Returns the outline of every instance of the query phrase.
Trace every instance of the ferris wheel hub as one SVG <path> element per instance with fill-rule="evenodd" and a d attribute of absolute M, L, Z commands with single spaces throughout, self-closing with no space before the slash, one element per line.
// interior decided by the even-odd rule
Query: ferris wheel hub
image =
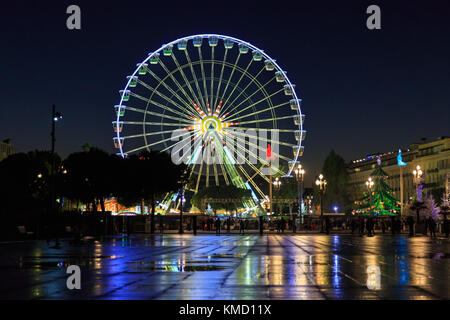
<path fill-rule="evenodd" d="M 218 117 L 214 116 L 207 116 L 202 119 L 201 120 L 201 129 L 203 133 L 206 133 L 208 131 L 212 131 L 221 132 L 223 128 L 221 120 Z"/>

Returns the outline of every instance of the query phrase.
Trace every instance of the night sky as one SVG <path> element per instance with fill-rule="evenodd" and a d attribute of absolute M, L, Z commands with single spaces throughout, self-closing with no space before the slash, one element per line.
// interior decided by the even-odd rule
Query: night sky
<path fill-rule="evenodd" d="M 450 134 L 450 1 L 313 1 L 259 1 L 94 1 L 46 1 L 16 1 L 2 4 L 0 11 L 1 63 L 0 139 L 11 138 L 17 151 L 50 148 L 51 105 L 55 104 L 64 117 L 57 129 L 57 152 L 64 157 L 87 142 L 114 153 L 112 141 L 113 106 L 119 102 L 118 90 L 123 89 L 127 75 L 133 72 L 136 64 L 146 58 L 148 53 L 177 38 L 199 33 L 217 33 L 236 37 L 260 47 L 280 64 L 296 87 L 298 95 L 303 99 L 302 112 L 307 115 L 304 126 L 307 131 L 303 163 L 307 171 L 307 185 L 313 178 L 311 173 L 318 173 L 328 152 L 333 149 L 348 161 L 369 153 L 394 151 L 424 137 L 431 139 Z M 82 13 L 82 28 L 79 32 L 66 29 L 66 7 L 71 4 L 80 5 Z M 381 30 L 367 30 L 366 25 L 366 9 L 371 3 L 381 6 Z"/>

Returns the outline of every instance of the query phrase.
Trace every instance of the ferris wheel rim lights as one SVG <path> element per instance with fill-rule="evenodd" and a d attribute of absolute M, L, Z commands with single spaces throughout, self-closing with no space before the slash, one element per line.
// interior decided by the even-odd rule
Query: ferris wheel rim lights
<path fill-rule="evenodd" d="M 293 98 L 297 105 L 299 116 L 302 120 L 304 116 L 301 111 L 300 103 L 302 99 L 298 98 L 297 94 L 295 91 L 295 84 L 292 84 L 285 71 L 277 64 L 275 59 L 273 59 L 261 49 L 248 42 L 230 36 L 215 34 L 198 34 L 180 38 L 163 45 L 155 51 L 148 54 L 148 55 L 142 62 L 137 64 L 134 72 L 129 76 L 127 76 L 127 83 L 124 89 L 120 90 L 121 94 L 119 104 L 115 106 L 117 109 L 117 114 L 115 123 L 119 128 L 121 114 L 120 112 L 122 107 L 126 107 L 122 103 L 129 99 L 123 99 L 129 91 L 130 83 L 134 82 L 142 66 L 148 66 L 147 62 L 154 63 L 155 59 L 159 59 L 161 51 L 164 55 L 166 49 L 166 53 L 169 47 L 172 52 L 173 47 L 181 43 L 184 47 L 183 48 L 177 47 L 181 50 L 186 50 L 188 41 L 190 40 L 197 41 L 194 45 L 196 47 L 202 45 L 203 38 L 215 40 L 214 44 L 209 43 L 210 46 L 216 46 L 219 39 L 223 40 L 226 48 L 227 49 L 231 48 L 230 43 L 237 43 L 239 51 L 244 46 L 246 46 L 252 50 L 253 54 L 257 53 L 262 58 L 257 61 L 259 61 L 265 58 L 264 63 L 271 63 L 276 71 L 283 73 L 284 80 L 291 89 Z M 114 140 L 117 141 L 120 156 L 124 157 L 128 154 L 123 151 L 123 146 L 119 130 L 117 130 Z M 293 162 L 298 162 L 298 159 L 304 148 L 304 147 L 300 138 L 298 147 Z M 300 132 L 303 132 L 303 121 L 299 121 L 298 125 Z M 284 177 L 290 177 L 293 169 L 288 167 L 288 172 Z M 200 40 L 200 44 L 197 43 Z"/>

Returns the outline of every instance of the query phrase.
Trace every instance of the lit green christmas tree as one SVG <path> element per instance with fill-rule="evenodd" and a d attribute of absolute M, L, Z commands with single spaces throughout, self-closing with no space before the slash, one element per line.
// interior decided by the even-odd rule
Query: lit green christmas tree
<path fill-rule="evenodd" d="M 368 192 L 357 202 L 358 206 L 356 213 L 364 215 L 383 216 L 395 216 L 399 214 L 400 210 L 400 203 L 399 199 L 395 198 L 392 193 L 392 189 L 386 184 L 385 179 L 389 176 L 381 169 L 380 160 L 378 160 L 378 164 L 374 171 L 370 174 L 374 181 L 374 185 L 371 190 L 371 194 Z"/>

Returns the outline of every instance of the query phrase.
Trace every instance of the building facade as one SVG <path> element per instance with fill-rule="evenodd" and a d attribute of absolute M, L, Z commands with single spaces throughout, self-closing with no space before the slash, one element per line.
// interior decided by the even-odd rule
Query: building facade
<path fill-rule="evenodd" d="M 450 137 L 440 137 L 433 141 L 410 144 L 407 150 L 402 150 L 402 161 L 406 162 L 406 166 L 398 166 L 398 151 L 381 154 L 373 154 L 360 159 L 351 161 L 348 166 L 349 178 L 348 188 L 352 201 L 360 199 L 367 190 L 366 182 L 377 164 L 377 158 L 380 157 L 382 169 L 388 174 L 387 183 L 393 190 L 393 194 L 396 198 L 401 199 L 400 176 L 400 172 L 402 172 L 403 180 L 403 205 L 413 200 L 416 192 L 416 188 L 413 177 L 413 170 L 419 165 L 424 173 L 423 180 L 424 185 L 423 194 L 432 194 L 440 200 L 445 193 L 449 194 L 450 182 Z"/>
<path fill-rule="evenodd" d="M 15 151 L 11 143 L 11 139 L 7 139 L 0 142 L 0 161 L 1 161 L 6 158 L 10 155 L 14 153 L 15 153 Z"/>

